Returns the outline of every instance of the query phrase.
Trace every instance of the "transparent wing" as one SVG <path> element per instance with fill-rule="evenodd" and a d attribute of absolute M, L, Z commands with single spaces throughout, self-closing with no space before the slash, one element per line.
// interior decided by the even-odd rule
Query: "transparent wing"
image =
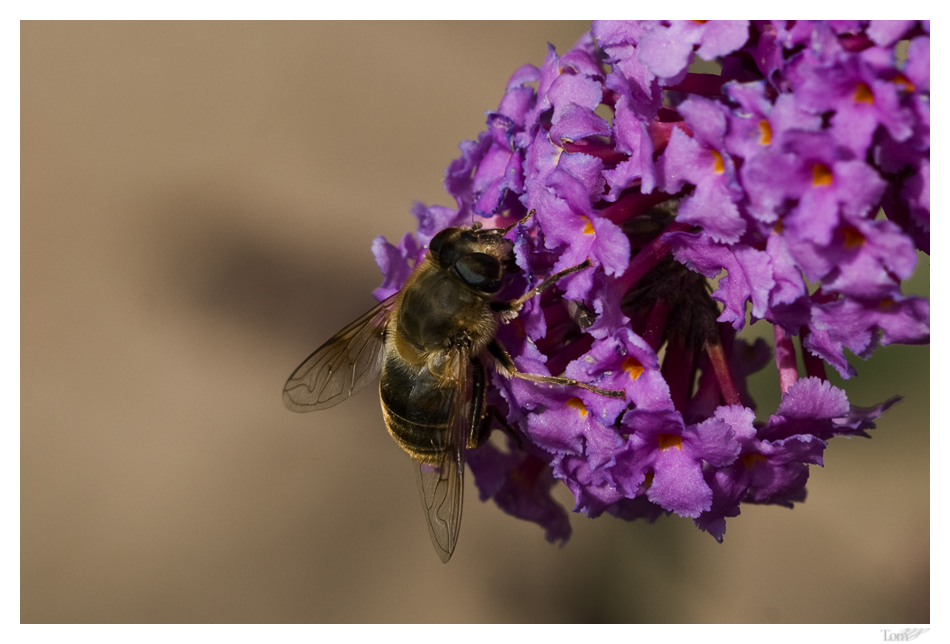
<path fill-rule="evenodd" d="M 292 411 L 305 412 L 328 408 L 341 402 L 373 380 L 380 370 L 383 358 L 386 328 L 397 294 L 394 294 L 342 330 L 314 352 L 296 369 L 284 386 L 283 399 L 285 406 Z"/>
<path fill-rule="evenodd" d="M 417 480 L 431 540 L 442 562 L 447 563 L 454 551 L 459 533 L 463 501 L 464 463 L 464 451 L 467 422 L 467 378 L 468 356 L 461 350 L 458 355 L 455 380 L 457 384 L 453 395 L 445 397 L 443 404 L 448 414 L 449 421 L 440 456 L 435 462 L 423 462 L 418 465 L 419 476 Z"/>

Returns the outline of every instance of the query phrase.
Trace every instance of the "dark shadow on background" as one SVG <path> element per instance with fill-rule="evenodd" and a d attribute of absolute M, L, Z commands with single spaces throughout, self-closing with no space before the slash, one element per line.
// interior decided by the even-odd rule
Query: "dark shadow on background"
<path fill-rule="evenodd" d="M 336 244 L 342 251 L 330 251 L 325 247 L 334 245 L 332 239 L 315 240 L 312 252 L 304 254 L 241 226 L 240 222 L 263 218 L 264 214 L 245 205 L 217 198 L 211 194 L 182 195 L 156 216 L 151 241 L 153 252 L 159 260 L 159 274 L 154 278 L 177 303 L 196 312 L 242 326 L 249 334 L 270 337 L 295 344 L 322 343 L 346 323 L 374 305 L 376 301 L 370 292 L 382 281 L 368 248 L 359 257 L 346 252 L 347 243 Z M 284 215 L 270 210 L 265 216 L 279 219 Z"/>

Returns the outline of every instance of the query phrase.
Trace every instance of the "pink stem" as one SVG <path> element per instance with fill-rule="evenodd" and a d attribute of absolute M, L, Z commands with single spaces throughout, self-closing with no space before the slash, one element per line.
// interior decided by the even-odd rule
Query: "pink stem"
<path fill-rule="evenodd" d="M 650 311 L 645 328 L 641 336 L 651 347 L 656 352 L 658 350 L 663 338 L 663 332 L 670 309 L 670 303 L 665 299 L 658 299 L 654 304 Z"/>
<path fill-rule="evenodd" d="M 682 412 L 689 395 L 689 391 L 692 380 L 694 355 L 686 346 L 685 338 L 678 334 L 674 334 L 668 339 L 665 358 L 662 365 L 661 372 L 670 389 L 670 393 L 675 409 Z"/>
<path fill-rule="evenodd" d="M 600 142 L 594 142 L 581 139 L 577 141 L 573 141 L 561 140 L 561 148 L 568 153 L 583 153 L 600 159 L 606 164 L 617 164 L 629 159 L 629 155 L 618 152 L 608 144 Z"/>
<path fill-rule="evenodd" d="M 687 126 L 682 116 L 674 110 L 666 107 L 661 107 L 654 119 L 647 124 L 647 131 L 654 149 L 654 154 L 660 152 L 668 143 L 672 135 L 673 128 L 681 128 L 688 136 L 693 137 L 691 129 Z"/>
<path fill-rule="evenodd" d="M 787 335 L 780 325 L 774 325 L 775 352 L 775 358 L 779 374 L 780 388 L 783 394 L 787 393 L 789 388 L 798 380 L 797 362 L 794 345 L 792 337 Z"/>
<path fill-rule="evenodd" d="M 722 96 L 721 90 L 724 79 L 719 75 L 715 74 L 687 73 L 683 81 L 676 85 L 671 87 L 665 87 L 669 90 L 677 91 L 706 96 Z"/>
<path fill-rule="evenodd" d="M 671 247 L 663 241 L 663 236 L 667 233 L 691 230 L 692 225 L 678 222 L 673 222 L 647 246 L 642 249 L 631 261 L 626 271 L 617 281 L 618 287 L 624 293 L 628 292 L 639 280 L 671 252 Z"/>
<path fill-rule="evenodd" d="M 845 51 L 852 53 L 859 52 L 874 46 L 874 44 L 866 34 L 859 34 L 857 35 L 845 36 L 839 37 L 839 42 Z"/>
<path fill-rule="evenodd" d="M 707 340 L 706 348 L 706 352 L 709 358 L 716 376 L 725 405 L 736 405 L 741 404 L 741 398 L 732 376 L 724 350 L 718 336 L 710 339 L 713 341 Z"/>
<path fill-rule="evenodd" d="M 636 192 L 626 195 L 616 202 L 600 211 L 601 215 L 612 222 L 619 225 L 628 220 L 645 212 L 651 208 L 670 199 L 673 195 L 657 191 L 647 194 Z"/>

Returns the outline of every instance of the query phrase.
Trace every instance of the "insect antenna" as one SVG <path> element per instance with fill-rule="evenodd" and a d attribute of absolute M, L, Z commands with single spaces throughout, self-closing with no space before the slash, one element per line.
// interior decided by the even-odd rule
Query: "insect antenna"
<path fill-rule="evenodd" d="M 503 229 L 503 235 L 509 232 L 519 224 L 524 224 L 536 213 L 536 209 L 531 209 L 522 219 L 514 223 Z"/>
<path fill-rule="evenodd" d="M 524 224 L 535 214 L 536 210 L 532 209 L 521 219 L 519 221 L 515 222 L 504 228 L 499 228 L 485 229 L 485 232 L 490 232 L 499 231 L 503 237 L 514 228 L 520 224 Z M 473 230 L 476 230 L 482 226 L 477 222 L 473 226 Z"/>

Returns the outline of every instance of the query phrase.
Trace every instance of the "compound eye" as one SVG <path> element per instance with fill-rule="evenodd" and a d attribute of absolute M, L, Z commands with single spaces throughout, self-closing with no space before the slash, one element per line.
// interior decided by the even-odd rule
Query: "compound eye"
<path fill-rule="evenodd" d="M 501 289 L 503 273 L 501 263 L 495 257 L 481 253 L 472 253 L 459 258 L 454 265 L 456 273 L 467 285 L 476 290 L 486 293 L 496 293 Z"/>

